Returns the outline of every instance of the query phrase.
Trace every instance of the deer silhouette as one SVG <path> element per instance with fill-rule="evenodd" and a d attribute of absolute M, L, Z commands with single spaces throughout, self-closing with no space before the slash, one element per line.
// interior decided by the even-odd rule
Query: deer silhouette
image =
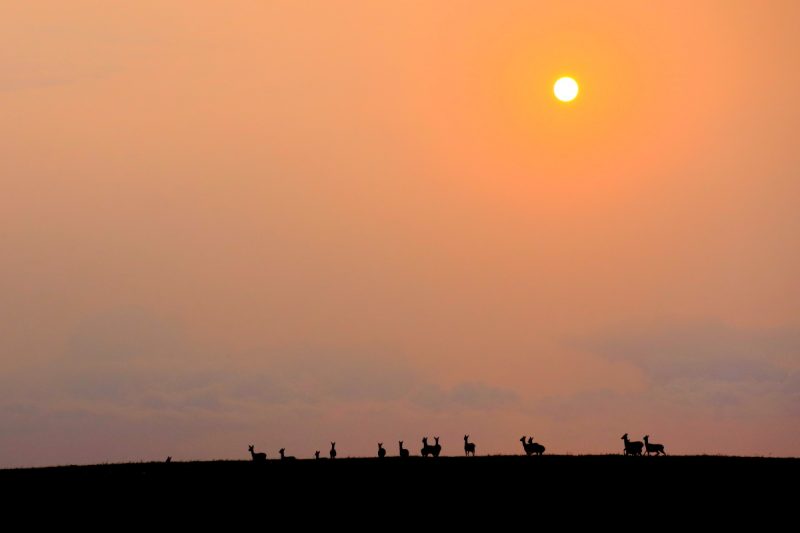
<path fill-rule="evenodd" d="M 427 457 L 429 455 L 433 454 L 433 449 L 434 447 L 428 444 L 428 439 L 429 438 L 425 437 L 422 440 L 423 446 L 421 450 L 421 454 L 423 457 Z"/>
<path fill-rule="evenodd" d="M 631 441 L 628 439 L 628 435 L 626 432 L 621 438 L 624 442 L 624 455 L 628 455 L 641 456 L 642 454 L 643 443 L 639 441 Z"/>
<path fill-rule="evenodd" d="M 320 459 L 320 451 L 318 450 L 314 453 L 316 461 Z"/>
<path fill-rule="evenodd" d="M 533 452 L 531 448 L 527 445 L 526 441 L 526 437 L 524 435 L 519 439 L 523 446 L 523 448 L 527 456 L 530 456 Z"/>
<path fill-rule="evenodd" d="M 545 452 L 545 447 L 542 445 L 533 441 L 533 437 L 529 435 L 528 440 L 528 444 L 531 448 L 532 446 L 533 453 L 538 454 L 536 455 L 541 455 Z"/>
<path fill-rule="evenodd" d="M 335 459 L 337 455 L 337 452 L 335 448 L 336 443 L 335 442 L 331 442 L 331 449 L 329 453 L 331 459 Z"/>
<path fill-rule="evenodd" d="M 434 457 L 438 457 L 440 455 L 442 447 L 439 443 L 439 441 L 440 437 L 436 436 L 435 438 L 434 436 L 435 443 L 432 447 L 432 453 Z"/>
<path fill-rule="evenodd" d="M 280 457 L 281 455 L 281 460 L 294 460 L 297 459 L 293 456 L 286 456 L 284 452 L 285 452 L 285 449 L 283 448 L 282 447 L 279 451 Z"/>
<path fill-rule="evenodd" d="M 251 454 L 253 462 L 259 463 L 264 462 L 266 462 L 267 458 L 267 457 L 266 453 L 260 452 L 258 453 L 254 451 L 254 445 L 249 445 L 249 450 Z"/>
<path fill-rule="evenodd" d="M 409 450 L 403 448 L 403 441 L 399 441 L 399 453 L 401 458 L 408 458 L 409 456 Z"/>
<path fill-rule="evenodd" d="M 651 454 L 651 452 L 657 455 L 666 455 L 664 448 L 664 445 L 660 444 L 654 444 L 656 443 L 651 444 L 649 441 L 649 435 L 645 435 L 643 438 L 646 452 L 647 456 Z"/>
<path fill-rule="evenodd" d="M 464 446 L 465 456 L 469 456 L 470 454 L 475 457 L 475 453 L 476 447 L 474 443 L 469 443 L 468 438 L 469 440 L 469 435 L 465 435 L 464 438 Z"/>
<path fill-rule="evenodd" d="M 534 454 L 538 455 L 542 455 L 545 451 L 545 447 L 537 443 L 533 443 L 533 437 L 528 438 L 528 440 L 526 443 L 526 438 L 527 437 L 523 436 L 519 439 L 523 446 L 525 452 L 528 457 Z"/>
<path fill-rule="evenodd" d="M 384 458 L 386 455 L 386 451 L 383 447 L 383 443 L 378 443 L 378 457 L 380 458 Z"/>

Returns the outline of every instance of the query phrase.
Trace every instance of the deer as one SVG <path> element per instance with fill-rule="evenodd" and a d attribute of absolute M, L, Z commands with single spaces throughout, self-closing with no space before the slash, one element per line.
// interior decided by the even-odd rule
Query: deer
<path fill-rule="evenodd" d="M 523 446 L 523 448 L 527 456 L 529 456 L 532 454 L 532 450 L 526 443 L 526 438 L 524 435 L 519 439 Z"/>
<path fill-rule="evenodd" d="M 528 445 L 533 451 L 533 453 L 541 456 L 544 452 L 546 448 L 542 445 L 533 441 L 533 437 L 529 435 L 528 440 Z"/>
<path fill-rule="evenodd" d="M 266 453 L 260 452 L 258 453 L 254 451 L 254 445 L 249 445 L 249 451 L 251 454 L 253 462 L 259 463 L 264 462 L 266 462 L 267 458 L 267 457 Z"/>
<path fill-rule="evenodd" d="M 439 443 L 439 441 L 440 437 L 436 436 L 435 438 L 434 436 L 435 442 L 434 446 L 432 446 L 432 453 L 434 457 L 438 457 L 440 455 L 442 447 Z"/>
<path fill-rule="evenodd" d="M 293 456 L 286 456 L 285 453 L 285 449 L 283 448 L 282 447 L 279 451 L 280 457 L 281 455 L 281 460 L 294 460 L 297 459 Z"/>
<path fill-rule="evenodd" d="M 422 440 L 423 446 L 421 450 L 421 454 L 423 457 L 427 457 L 429 455 L 433 454 L 433 449 L 434 447 L 429 445 L 428 443 L 428 439 L 429 438 L 425 437 Z"/>
<path fill-rule="evenodd" d="M 646 453 L 649 456 L 651 452 L 657 455 L 666 455 L 664 448 L 664 445 L 660 444 L 654 444 L 649 443 L 649 435 L 646 435 L 643 437 Z"/>
<path fill-rule="evenodd" d="M 542 455 L 545 451 L 545 447 L 537 443 L 533 443 L 533 436 L 529 437 L 527 443 L 525 438 L 527 437 L 523 436 L 519 439 L 522 444 L 525 452 L 528 457 L 534 454 L 538 455 Z"/>
<path fill-rule="evenodd" d="M 642 454 L 643 443 L 639 441 L 631 441 L 628 439 L 628 435 L 626 432 L 621 438 L 624 442 L 624 455 L 628 455 L 641 456 Z"/>
<path fill-rule="evenodd" d="M 331 449 L 329 453 L 330 457 L 330 459 L 335 459 L 337 455 L 337 452 L 335 448 L 336 443 L 335 442 L 331 442 Z"/>
<path fill-rule="evenodd" d="M 469 435 L 465 435 L 464 438 L 464 446 L 465 456 L 469 456 L 470 454 L 475 457 L 475 453 L 476 447 L 474 443 L 469 443 L 468 438 L 469 440 Z"/>
<path fill-rule="evenodd" d="M 383 447 L 383 443 L 378 443 L 378 458 L 384 458 L 386 455 L 386 451 Z"/>
<path fill-rule="evenodd" d="M 403 445 L 403 441 L 399 441 L 399 453 L 401 458 L 408 458 L 409 456 L 409 450 L 404 448 Z"/>
<path fill-rule="evenodd" d="M 318 450 L 314 452 L 315 458 L 317 460 L 321 459 L 320 458 L 320 451 Z"/>

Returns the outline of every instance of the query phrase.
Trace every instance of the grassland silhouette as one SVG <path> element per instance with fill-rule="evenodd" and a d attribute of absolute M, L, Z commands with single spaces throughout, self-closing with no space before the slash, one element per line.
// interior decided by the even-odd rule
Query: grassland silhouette
<path fill-rule="evenodd" d="M 408 516 L 448 512 L 447 519 L 467 519 L 483 509 L 528 516 L 557 511 L 564 516 L 590 511 L 604 515 L 618 511 L 629 519 L 635 511 L 669 512 L 671 516 L 696 516 L 714 509 L 772 509 L 794 508 L 789 498 L 800 473 L 800 459 L 786 458 L 666 455 L 664 445 L 649 442 L 649 434 L 640 448 L 623 434 L 624 447 L 609 455 L 545 455 L 545 447 L 528 434 L 519 439 L 524 449 L 513 455 L 480 454 L 469 434 L 463 434 L 463 446 L 453 447 L 449 456 L 443 439 L 423 437 L 420 452 L 414 455 L 400 440 L 395 454 L 378 442 L 378 452 L 368 457 L 348 457 L 346 447 L 340 453 L 334 440 L 327 459 L 317 449 L 308 459 L 291 457 L 283 447 L 270 457 L 251 443 L 240 460 L 182 461 L 169 456 L 167 461 L 0 470 L 0 484 L 7 492 L 31 502 L 42 498 L 43 491 L 57 495 L 56 502 L 74 502 L 74 509 L 85 508 L 85 502 L 112 496 L 115 502 L 136 502 L 143 494 L 174 507 L 184 501 L 183 509 L 195 509 L 198 501 L 207 501 L 210 507 L 235 514 L 247 509 L 268 511 L 271 516 L 282 516 L 291 509 L 295 517 L 337 517 L 344 513 L 361 513 L 365 509 L 384 509 L 388 502 L 402 502 L 390 512 Z M 640 505 L 627 491 L 646 486 L 646 505 Z M 267 501 L 281 505 L 265 507 Z"/>

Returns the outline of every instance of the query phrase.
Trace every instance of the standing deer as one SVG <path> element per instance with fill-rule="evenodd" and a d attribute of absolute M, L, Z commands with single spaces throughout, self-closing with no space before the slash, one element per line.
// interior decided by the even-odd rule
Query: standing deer
<path fill-rule="evenodd" d="M 266 462 L 267 458 L 266 453 L 261 452 L 257 453 L 254 450 L 254 445 L 249 445 L 249 450 L 251 454 L 253 462 L 259 463 L 264 462 Z"/>
<path fill-rule="evenodd" d="M 335 442 L 331 442 L 331 449 L 329 453 L 331 459 L 335 459 L 337 455 L 337 453 L 335 447 L 336 443 Z"/>
<path fill-rule="evenodd" d="M 401 458 L 408 458 L 409 456 L 409 450 L 404 448 L 403 445 L 403 441 L 399 441 L 399 453 Z"/>
<path fill-rule="evenodd" d="M 649 443 L 649 435 L 645 435 L 643 438 L 646 452 L 647 456 L 651 454 L 651 452 L 657 455 L 666 455 L 664 448 L 664 445 L 661 444 Z"/>
<path fill-rule="evenodd" d="M 527 456 L 529 456 L 533 453 L 531 448 L 527 445 L 526 441 L 526 437 L 524 435 L 519 439 L 523 446 L 523 448 Z"/>
<path fill-rule="evenodd" d="M 316 461 L 320 459 L 320 451 L 318 450 L 314 453 Z"/>
<path fill-rule="evenodd" d="M 468 441 L 469 437 L 469 435 L 465 435 L 464 438 L 464 446 L 465 456 L 469 456 L 470 454 L 475 457 L 475 452 L 476 448 L 475 444 Z"/>
<path fill-rule="evenodd" d="M 386 455 L 386 451 L 383 447 L 383 443 L 378 443 L 378 457 L 380 458 L 384 458 Z"/>
<path fill-rule="evenodd" d="M 421 450 L 421 454 L 423 457 L 427 457 L 428 455 L 433 454 L 433 446 L 428 445 L 428 439 L 429 438 L 425 437 L 422 440 L 423 446 Z"/>
<path fill-rule="evenodd" d="M 624 442 L 624 455 L 628 455 L 641 456 L 642 454 L 643 443 L 639 441 L 631 441 L 628 439 L 628 435 L 626 432 L 621 438 Z"/>
<path fill-rule="evenodd" d="M 432 447 L 432 453 L 434 457 L 438 457 L 440 455 L 442 447 L 439 443 L 439 438 L 441 437 L 436 436 L 435 438 L 434 436 L 435 443 Z"/>

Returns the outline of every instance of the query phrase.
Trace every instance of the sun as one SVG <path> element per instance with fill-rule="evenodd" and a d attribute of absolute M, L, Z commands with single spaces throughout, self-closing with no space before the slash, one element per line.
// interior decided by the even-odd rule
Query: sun
<path fill-rule="evenodd" d="M 575 99 L 579 91 L 578 83 L 572 77 L 562 77 L 555 82 L 554 87 L 554 93 L 557 99 L 563 102 L 568 102 Z"/>

